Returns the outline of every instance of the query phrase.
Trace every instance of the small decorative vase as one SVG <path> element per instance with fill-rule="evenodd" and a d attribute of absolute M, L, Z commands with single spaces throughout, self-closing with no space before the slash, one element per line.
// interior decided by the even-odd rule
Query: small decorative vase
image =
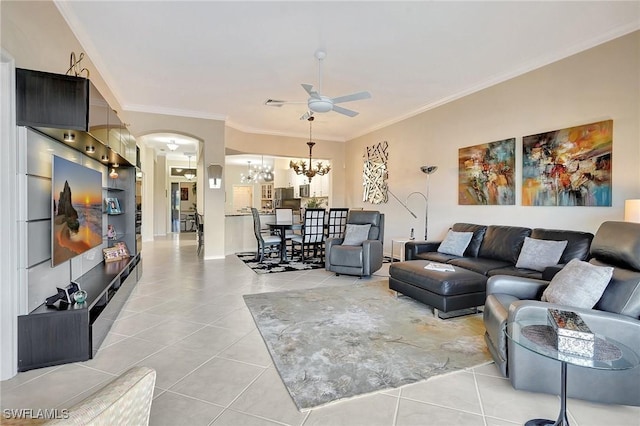
<path fill-rule="evenodd" d="M 78 290 L 80 291 L 76 291 L 73 295 L 73 297 L 76 303 L 81 304 L 82 304 L 86 301 L 87 293 L 87 292 L 83 290 Z"/>

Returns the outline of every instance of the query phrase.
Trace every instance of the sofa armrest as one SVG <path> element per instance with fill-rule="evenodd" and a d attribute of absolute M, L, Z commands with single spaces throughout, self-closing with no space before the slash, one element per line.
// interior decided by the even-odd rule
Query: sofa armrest
<path fill-rule="evenodd" d="M 530 278 L 506 275 L 496 275 L 489 278 L 487 282 L 486 294 L 505 294 L 516 297 L 521 300 L 539 300 L 544 290 L 549 283 L 548 281 Z"/>
<path fill-rule="evenodd" d="M 343 241 L 343 238 L 332 237 L 325 239 L 325 268 L 328 270 L 330 266 L 330 252 L 332 247 L 337 245 L 341 245 Z"/>
<path fill-rule="evenodd" d="M 383 261 L 383 246 L 382 241 L 378 240 L 365 240 L 362 245 L 362 251 L 363 273 L 366 276 L 368 276 L 382 267 Z"/>
<path fill-rule="evenodd" d="M 405 260 L 413 260 L 418 259 L 417 255 L 421 253 L 430 252 L 435 252 L 439 246 L 441 242 L 440 241 L 436 242 L 416 241 L 412 241 L 405 243 Z"/>
<path fill-rule="evenodd" d="M 148 425 L 156 377 L 156 371 L 148 367 L 138 366 L 131 368 L 105 386 L 88 397 L 68 409 L 68 419 L 57 419 L 45 423 L 53 425 L 92 425 L 125 424 Z"/>

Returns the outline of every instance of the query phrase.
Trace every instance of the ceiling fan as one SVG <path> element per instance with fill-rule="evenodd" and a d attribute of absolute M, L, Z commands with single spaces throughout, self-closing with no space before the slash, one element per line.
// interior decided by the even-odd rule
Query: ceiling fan
<path fill-rule="evenodd" d="M 366 91 L 355 93 L 348 95 L 331 98 L 322 94 L 322 62 L 326 56 L 326 52 L 320 49 L 315 52 L 315 56 L 318 60 L 319 75 L 318 82 L 318 90 L 314 90 L 313 85 L 309 84 L 302 84 L 302 86 L 309 96 L 307 101 L 308 111 L 299 119 L 306 120 L 315 113 L 323 113 L 333 111 L 350 117 L 354 117 L 360 113 L 337 105 L 336 104 L 371 98 L 371 94 Z M 265 103 L 265 105 L 277 107 L 287 104 L 294 104 L 303 102 L 297 102 L 269 99 Z"/>

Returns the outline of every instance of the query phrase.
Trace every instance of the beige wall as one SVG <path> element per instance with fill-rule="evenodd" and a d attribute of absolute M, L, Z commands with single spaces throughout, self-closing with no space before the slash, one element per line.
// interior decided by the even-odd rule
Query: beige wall
<path fill-rule="evenodd" d="M 1 0 L 0 5 L 0 37 L 2 48 L 9 52 L 15 59 L 16 67 L 63 74 L 69 69 L 71 51 L 76 53 L 76 60 L 84 50 L 53 3 L 49 1 L 11 1 Z M 105 98 L 111 107 L 115 109 L 122 119 L 121 107 L 87 55 L 80 64 L 89 70 L 91 81 Z"/>
<path fill-rule="evenodd" d="M 130 129 L 134 135 L 139 136 L 153 133 L 170 132 L 187 135 L 201 141 L 201 160 L 198 166 L 198 185 L 202 188 L 202 196 L 198 202 L 198 207 L 204 216 L 204 232 L 207 237 L 204 252 L 204 259 L 223 258 L 225 233 L 224 226 L 224 191 L 220 189 L 209 189 L 203 168 L 211 164 L 224 164 L 225 140 L 225 126 L 223 121 L 183 117 L 127 111 L 125 115 L 127 122 L 131 123 Z M 167 197 L 169 191 L 166 168 L 166 164 L 162 164 L 162 175 L 165 179 L 160 180 L 157 172 L 155 185 L 157 198 L 153 201 L 157 209 L 163 202 L 165 214 L 169 213 Z M 161 234 L 162 224 L 166 224 L 166 216 L 163 222 L 156 212 L 155 225 L 156 234 Z M 164 194 L 164 202 L 159 198 Z"/>
<path fill-rule="evenodd" d="M 420 197 L 410 197 L 409 205 L 419 217 L 415 220 L 392 197 L 385 206 L 362 203 L 362 158 L 365 147 L 386 140 L 389 144 L 389 187 L 403 201 L 411 191 L 426 191 L 426 176 L 418 169 L 422 165 L 437 165 L 440 169 L 430 177 L 429 239 L 441 238 L 453 222 L 514 225 L 581 230 L 595 232 L 600 223 L 606 220 L 623 220 L 624 199 L 640 197 L 640 106 L 640 32 L 636 32 L 540 69 L 348 142 L 345 160 L 356 167 L 349 167 L 346 176 L 348 204 L 379 209 L 386 213 L 386 251 L 390 250 L 390 237 L 408 235 L 409 227 L 415 227 L 417 236 L 423 235 L 425 203 Z M 613 207 L 521 207 L 522 136 L 613 118 L 614 125 L 613 146 Z M 459 206 L 457 196 L 458 172 L 457 160 L 459 148 L 505 139 L 516 137 L 516 206 Z"/>
<path fill-rule="evenodd" d="M 77 58 L 83 49 L 53 3 L 46 1 L 32 2 L 3 0 L 1 4 L 1 28 L 2 46 L 14 59 L 17 67 L 64 74 L 69 67 L 70 53 L 75 51 Z M 90 79 L 124 122 L 131 123 L 130 130 L 135 137 L 159 131 L 167 131 L 187 134 L 203 141 L 201 166 L 215 163 L 224 164 L 224 122 L 144 113 L 122 112 L 119 104 L 88 56 L 86 55 L 81 65 L 90 71 Z M 205 225 L 205 232 L 209 237 L 204 252 L 204 258 L 224 257 L 224 191 L 204 190 L 202 210 L 206 212 Z M 153 210 L 153 234 L 163 234 L 162 226 L 166 223 L 165 198 L 166 177 L 158 174 L 156 168 L 166 169 L 164 161 L 153 161 L 143 165 L 145 180 L 154 186 L 152 202 L 147 205 L 147 200 L 143 200 L 144 210 Z"/>
<path fill-rule="evenodd" d="M 439 170 L 431 176 L 429 214 L 430 238 L 441 237 L 449 225 L 458 221 L 527 225 L 595 231 L 603 220 L 622 220 L 624 199 L 640 197 L 640 173 L 637 165 L 640 161 L 640 68 L 639 63 L 640 33 L 636 32 L 569 58 L 345 143 L 320 140 L 314 148 L 314 157 L 329 158 L 332 163 L 332 204 L 379 209 L 387 214 L 387 240 L 396 235 L 405 237 L 412 226 L 422 236 L 424 200 L 413 196 L 408 203 L 419 216 L 414 220 L 392 197 L 387 204 L 376 206 L 362 202 L 362 158 L 365 146 L 386 140 L 389 144 L 389 186 L 403 200 L 411 191 L 426 191 L 426 178 L 418 169 L 423 164 L 438 164 Z M 601 120 L 614 119 L 613 175 L 613 207 L 520 207 L 521 161 L 522 136 Z M 61 73 L 67 71 L 70 51 L 80 54 L 83 50 L 52 2 L 1 1 L 2 47 L 14 57 L 18 67 Z M 121 114 L 136 136 L 158 130 L 184 131 L 204 141 L 204 160 L 200 167 L 213 163 L 224 164 L 224 147 L 250 153 L 298 157 L 307 157 L 306 139 L 252 134 L 227 127 L 219 121 L 126 112 Z M 495 141 L 515 136 L 517 145 L 516 206 L 457 206 L 457 157 L 459 148 Z M 211 241 L 224 241 L 224 191 L 205 190 L 206 234 L 205 257 L 215 257 L 224 251 L 212 248 Z M 114 107 L 120 106 L 87 56 L 82 64 L 91 70 L 91 80 Z"/>
<path fill-rule="evenodd" d="M 273 156 L 301 158 L 308 158 L 308 147 L 306 143 L 309 138 L 300 138 L 246 133 L 227 126 L 226 131 L 225 143 L 227 148 L 244 153 L 255 154 L 261 154 Z M 313 158 L 329 159 L 332 169 L 329 174 L 332 191 L 330 195 L 332 206 L 338 207 L 347 205 L 346 185 L 344 185 L 346 168 L 345 155 L 345 143 L 341 142 L 319 140 L 313 139 L 316 143 L 313 149 Z"/>

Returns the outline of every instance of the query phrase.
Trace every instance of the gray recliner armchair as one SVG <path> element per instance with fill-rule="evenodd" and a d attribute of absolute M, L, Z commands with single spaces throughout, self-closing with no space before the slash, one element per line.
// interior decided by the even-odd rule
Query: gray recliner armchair
<path fill-rule="evenodd" d="M 340 274 L 363 276 L 369 276 L 382 267 L 383 259 L 384 215 L 377 211 L 363 211 L 353 210 L 348 213 L 347 224 L 355 224 L 360 225 L 371 224 L 369 231 L 368 238 L 360 246 L 342 245 L 344 238 L 328 238 L 325 242 L 325 269 Z"/>
<path fill-rule="evenodd" d="M 640 354 L 640 223 L 612 222 L 603 222 L 597 232 L 590 247 L 591 264 L 614 267 L 613 275 L 602 296 L 592 309 L 570 307 L 540 301 L 541 296 L 549 281 L 502 275 L 492 276 L 487 283 L 487 296 L 484 309 L 485 340 L 493 358 L 503 375 L 509 378 L 515 389 L 554 394 L 560 394 L 560 375 L 561 363 L 534 353 L 517 345 L 505 336 L 506 323 L 534 314 L 545 318 L 547 308 L 570 310 L 578 313 L 593 332 L 613 339 L 631 348 L 636 354 Z M 596 402 L 640 406 L 640 366 L 627 370 L 600 370 L 568 365 L 567 376 L 567 396 Z"/>

